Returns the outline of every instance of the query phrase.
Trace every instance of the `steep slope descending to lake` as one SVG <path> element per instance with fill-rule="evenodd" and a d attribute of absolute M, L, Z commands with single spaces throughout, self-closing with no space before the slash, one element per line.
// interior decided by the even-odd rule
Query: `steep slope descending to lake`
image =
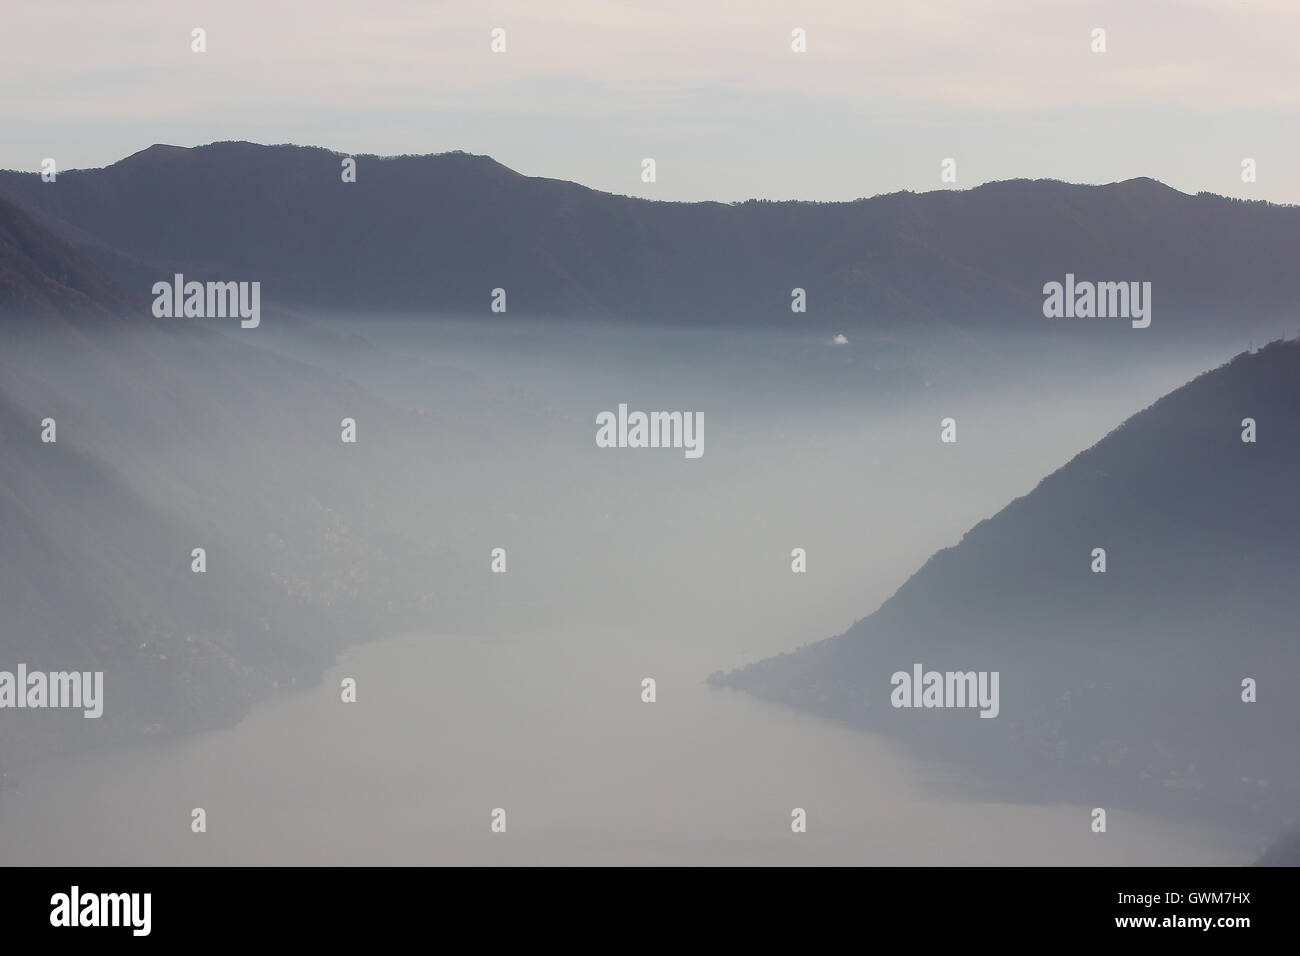
<path fill-rule="evenodd" d="M 0 669 L 104 671 L 106 703 L 100 720 L 47 710 L 7 711 L 0 735 L 0 762 L 8 768 L 29 757 L 104 742 L 230 723 L 275 687 L 316 679 L 345 643 L 369 640 L 407 627 L 462 628 L 469 614 L 481 625 L 497 610 L 481 599 L 486 586 L 462 529 L 445 527 L 447 510 L 494 519 L 483 498 L 506 481 L 494 445 L 510 446 L 481 421 L 460 423 L 434 411 L 393 406 L 342 376 L 256 347 L 255 333 L 220 334 L 202 320 L 154 320 L 145 302 L 120 303 L 120 291 L 75 249 L 19 213 L 20 240 L 0 247 L 0 275 L 22 274 L 29 288 L 44 290 L 34 314 L 6 312 L 0 330 Z M 464 401 L 528 428 L 527 412 L 480 387 Z M 358 444 L 341 442 L 343 418 L 358 422 Z M 439 460 L 446 444 L 467 452 L 464 463 Z M 499 510 L 519 506 L 520 496 L 502 490 Z M 206 570 L 192 571 L 194 548 L 206 551 Z"/>
<path fill-rule="evenodd" d="M 1300 725 L 1300 495 L 1300 342 L 1286 340 L 1238 357 L 1157 401 L 993 517 L 972 528 L 957 546 L 938 552 L 874 613 L 841 635 L 724 675 L 714 674 L 711 681 L 907 739 L 922 753 L 949 758 L 986 772 L 1006 794 L 1100 805 L 1132 804 L 1169 813 L 1194 812 L 1273 825 L 1291 818 L 1300 802 L 1300 765 L 1295 744 Z M 982 719 L 975 709 L 894 707 L 891 677 L 920 663 L 928 672 L 1000 672 L 1000 708 L 996 719 Z M 1243 680 L 1256 681 L 1258 701 L 1243 702 Z M 1256 442 L 1242 442 L 1243 419 L 1255 420 Z M 1097 548 L 1105 549 L 1105 572 L 1095 573 Z"/>

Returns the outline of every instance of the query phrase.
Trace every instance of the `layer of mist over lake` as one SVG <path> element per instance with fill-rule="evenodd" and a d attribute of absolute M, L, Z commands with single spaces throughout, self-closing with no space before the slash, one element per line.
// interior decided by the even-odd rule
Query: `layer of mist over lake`
<path fill-rule="evenodd" d="M 372 440 L 377 422 L 360 416 L 358 445 L 347 449 L 373 489 L 355 523 L 380 522 L 450 555 L 463 607 L 451 623 L 434 600 L 408 635 L 364 629 L 318 687 L 282 692 L 231 729 L 61 758 L 26 768 L 0 800 L 0 859 L 7 863 L 581 863 L 1196 864 L 1249 862 L 1268 838 L 1224 820 L 1204 828 L 1112 809 L 1106 835 L 1090 833 L 1087 794 L 1068 806 L 1015 805 L 981 797 L 981 785 L 877 737 L 704 683 L 705 675 L 840 633 L 873 610 L 927 559 L 1148 403 L 1228 355 L 1087 353 L 1062 341 L 974 348 L 967 343 L 850 342 L 839 347 L 816 335 L 617 329 L 518 322 L 288 320 L 233 339 L 338 373 L 388 408 L 446 420 L 437 440 L 413 452 Z M 689 461 L 680 449 L 597 449 L 594 416 L 619 407 L 704 413 L 704 457 Z M 227 463 L 243 480 L 230 494 L 257 497 L 260 480 L 293 464 L 271 457 Z M 442 567 L 413 559 L 402 570 L 431 591 L 448 584 Z M 957 418 L 959 443 L 939 443 L 939 421 Z M 791 808 L 808 810 L 808 833 L 790 834 Z M 190 833 L 190 808 L 207 810 L 208 833 Z M 807 549 L 808 574 L 790 573 L 793 547 Z M 507 549 L 508 573 L 490 574 L 490 552 Z M 342 678 L 357 679 L 357 703 L 339 702 Z M 507 810 L 507 834 L 489 832 L 494 807 Z M 314 409 L 326 430 L 351 410 Z M 640 701 L 644 677 L 657 680 L 657 702 Z"/>
<path fill-rule="evenodd" d="M 547 631 L 509 639 L 415 636 L 350 650 L 322 687 L 269 703 L 236 727 L 156 750 L 99 753 L 48 765 L 0 802 L 0 857 L 9 863 L 320 864 L 975 864 L 1190 865 L 1248 863 L 1250 843 L 1116 811 L 1104 836 L 1089 832 L 1087 807 L 1007 805 L 949 796 L 953 782 L 943 769 L 908 758 L 882 740 L 735 693 L 712 692 L 697 679 L 710 656 L 680 646 L 668 648 L 630 624 L 620 629 Z M 663 692 L 653 706 L 639 702 L 641 673 L 656 673 Z M 358 702 L 342 707 L 335 689 L 344 675 L 358 679 Z M 191 834 L 188 811 L 196 805 L 208 811 L 208 833 Z M 790 811 L 797 806 L 808 811 L 808 833 L 790 833 Z M 507 811 L 507 833 L 490 833 L 490 812 L 499 806 Z"/>

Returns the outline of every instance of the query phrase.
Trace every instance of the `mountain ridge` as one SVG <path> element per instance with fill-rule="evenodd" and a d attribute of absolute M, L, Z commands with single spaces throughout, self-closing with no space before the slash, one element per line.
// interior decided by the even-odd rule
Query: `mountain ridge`
<path fill-rule="evenodd" d="M 755 197 L 738 200 L 683 200 L 657 199 L 588 186 L 575 180 L 523 173 L 486 154 L 457 149 L 426 153 L 380 154 L 342 150 L 333 147 L 290 143 L 265 144 L 247 140 L 220 140 L 194 146 L 154 143 L 104 166 L 70 167 L 59 174 L 94 172 L 135 163 L 172 159 L 205 152 L 244 153 L 268 150 L 297 150 L 325 153 L 336 159 L 348 158 L 387 161 L 403 159 L 438 160 L 453 158 L 480 161 L 486 166 L 500 169 L 522 179 L 563 184 L 604 196 L 631 199 L 649 203 L 732 206 L 752 203 L 777 204 L 842 205 L 900 196 L 923 196 L 993 190 L 1003 187 L 1029 184 L 1059 186 L 1082 189 L 1108 189 L 1120 187 L 1130 190 L 1147 189 L 1188 198 L 1200 196 L 1278 208 L 1295 208 L 1300 204 L 1275 202 L 1267 199 L 1239 199 L 1205 190 L 1190 193 L 1172 186 L 1153 176 L 1141 175 L 1102 183 L 1076 182 L 1048 177 L 1012 177 L 1000 180 L 991 180 L 968 187 L 942 187 L 926 190 L 900 189 L 837 200 L 776 199 Z M 0 169 L 0 173 L 39 176 L 28 170 Z"/>
<path fill-rule="evenodd" d="M 1042 285 L 1071 273 L 1095 281 L 1152 281 L 1155 336 L 1172 330 L 1242 339 L 1258 325 L 1290 320 L 1300 305 L 1286 250 L 1300 245 L 1300 207 L 1188 194 L 1146 177 L 1093 186 L 1045 180 L 1007 180 L 962 190 L 904 191 L 836 203 L 758 200 L 690 203 L 617 195 L 563 180 L 525 176 L 486 156 L 459 152 L 387 158 L 308 147 L 229 142 L 186 148 L 156 144 L 104 168 L 61 172 L 55 184 L 29 173 L 0 172 L 0 195 L 22 206 L 139 295 L 177 271 L 196 278 L 261 280 L 265 303 L 292 309 L 397 314 L 491 314 L 492 289 L 506 289 L 509 312 L 620 321 L 811 327 L 821 332 L 911 328 L 942 336 L 959 326 L 1033 333 L 1049 328 L 1092 336 L 1118 332 L 1114 322 L 1044 319 Z M 341 182 L 341 161 L 350 154 L 357 160 L 357 182 Z M 807 291 L 807 312 L 790 309 L 795 288 Z"/>

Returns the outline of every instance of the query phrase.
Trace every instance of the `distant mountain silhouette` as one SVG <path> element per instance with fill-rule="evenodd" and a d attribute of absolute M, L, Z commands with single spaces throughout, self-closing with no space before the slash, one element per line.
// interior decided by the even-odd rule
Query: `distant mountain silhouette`
<path fill-rule="evenodd" d="M 842 203 L 752 201 L 740 204 L 659 202 L 598 192 L 569 182 L 523 176 L 486 157 L 457 153 L 387 158 L 357 155 L 357 182 L 341 182 L 341 155 L 321 148 L 228 142 L 193 148 L 156 145 L 103 169 L 65 171 L 51 184 L 32 173 L 0 172 L 0 195 L 25 206 L 138 294 L 178 271 L 197 278 L 261 280 L 266 304 L 337 311 L 488 314 L 491 289 L 505 288 L 510 313 L 681 322 L 796 324 L 824 330 L 952 326 L 1043 329 L 1042 285 L 1073 273 L 1082 280 L 1153 282 L 1155 331 L 1249 324 L 1292 316 L 1299 301 L 1291 256 L 1300 243 L 1300 208 L 1183 194 L 1147 178 L 1094 187 L 1018 179 L 963 191 L 907 192 Z M 1112 329 L 1117 320 L 1053 320 L 1081 333 Z M 808 314 L 791 313 L 791 289 L 807 289 Z"/>
<path fill-rule="evenodd" d="M 1300 769 L 1294 760 L 1300 705 L 1294 682 L 1300 658 L 1300 342 L 1287 340 L 1244 355 L 1165 396 L 991 518 L 974 526 L 956 546 L 938 552 L 874 613 L 838 636 L 709 680 L 909 740 L 919 753 L 953 759 L 997 778 L 1002 791 L 1014 796 L 1071 800 L 1091 806 L 1138 805 L 1168 810 L 1196 808 L 1239 819 L 1253 813 L 1273 825 L 1287 817 L 1300 798 Z M 1000 671 L 1000 715 L 982 720 L 971 710 L 893 708 L 891 675 L 919 663 L 928 671 Z M 1245 417 L 1256 420 L 1257 443 L 1240 440 Z M 1241 701 L 1245 678 L 1258 682 L 1258 702 Z M 1092 573 L 1094 548 L 1106 550 L 1106 572 Z"/>

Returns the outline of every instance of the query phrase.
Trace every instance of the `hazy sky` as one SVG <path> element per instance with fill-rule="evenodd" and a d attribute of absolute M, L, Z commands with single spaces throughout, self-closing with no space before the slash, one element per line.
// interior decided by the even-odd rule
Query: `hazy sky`
<path fill-rule="evenodd" d="M 188 0 L 63 0 L 59 4 L 9 3 L 0 37 L 0 167 L 35 170 L 48 155 L 63 169 L 107 164 L 158 141 L 187 146 L 232 139 L 320 145 L 348 152 L 391 154 L 463 150 L 490 155 L 524 174 L 569 179 L 609 191 L 669 199 L 801 198 L 834 201 L 896 190 L 941 188 L 940 162 L 956 158 L 958 188 L 1016 176 L 1102 183 L 1146 174 L 1182 189 L 1300 203 L 1300 4 L 1294 0 L 1017 0 L 861 0 L 857 2 L 533 0 L 526 2 Z M 207 53 L 191 53 L 191 29 L 207 30 Z M 657 162 L 658 182 L 639 181 L 644 156 Z M 791 52 L 791 30 L 807 30 L 807 53 Z M 492 54 L 490 32 L 504 27 L 508 51 Z M 1245 157 L 1257 160 L 1258 182 L 1240 181 Z M 1093 28 L 1106 29 L 1106 53 L 1091 52 Z"/>

